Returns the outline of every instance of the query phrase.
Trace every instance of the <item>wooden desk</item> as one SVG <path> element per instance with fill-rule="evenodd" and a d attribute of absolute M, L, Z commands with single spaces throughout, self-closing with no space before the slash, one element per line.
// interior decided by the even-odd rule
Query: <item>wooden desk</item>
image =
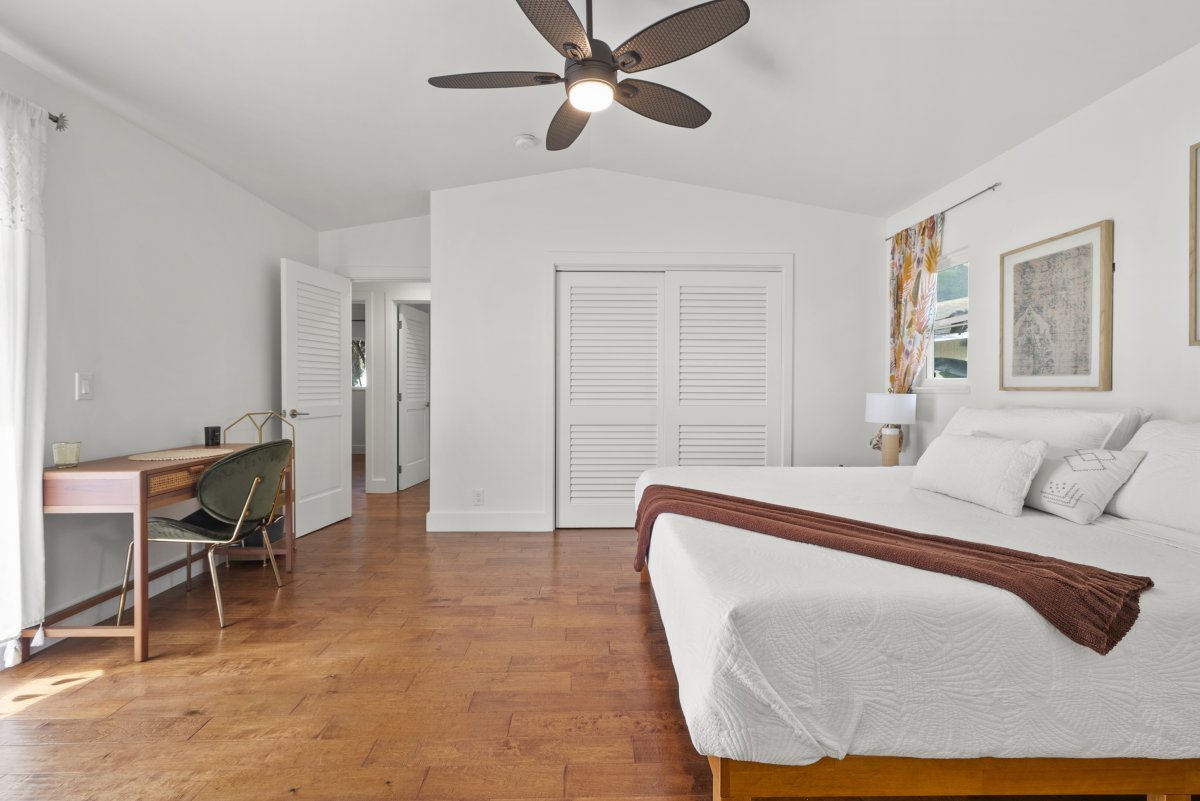
<path fill-rule="evenodd" d="M 198 478 L 209 466 L 226 454 L 217 453 L 212 456 L 199 459 L 160 461 L 136 461 L 124 456 L 81 463 L 74 469 L 49 468 L 44 471 L 43 488 L 44 513 L 61 514 L 127 513 L 132 515 L 132 535 L 134 539 L 132 588 L 133 604 L 133 625 L 76 627 L 51 625 L 116 595 L 120 590 L 110 590 L 60 613 L 46 617 L 45 636 L 132 637 L 135 662 L 145 661 L 148 657 L 149 629 L 148 510 L 195 498 Z M 290 464 L 285 482 L 285 530 L 282 556 L 287 573 L 292 571 L 294 556 L 294 495 L 292 491 L 292 470 Z M 214 445 L 213 450 L 242 450 L 251 444 Z M 26 629 L 22 634 L 22 648 L 27 651 L 29 639 L 37 629 Z M 265 548 L 245 549 L 247 555 L 265 555 Z M 203 446 L 183 446 L 191 449 Z"/>

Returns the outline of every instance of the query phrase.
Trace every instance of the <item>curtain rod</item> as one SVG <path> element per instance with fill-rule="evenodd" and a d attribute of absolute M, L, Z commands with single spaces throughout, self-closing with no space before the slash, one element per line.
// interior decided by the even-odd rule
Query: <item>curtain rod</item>
<path fill-rule="evenodd" d="M 66 130 L 69 124 L 69 121 L 65 113 L 55 114 L 48 112 L 48 119 L 55 124 L 57 132 Z"/>
<path fill-rule="evenodd" d="M 1001 182 L 996 182 L 991 185 L 968 197 L 942 210 L 939 214 L 944 214 L 990 191 L 994 191 L 1001 186 Z M 884 241 L 887 242 L 891 241 L 893 237 L 886 237 Z"/>

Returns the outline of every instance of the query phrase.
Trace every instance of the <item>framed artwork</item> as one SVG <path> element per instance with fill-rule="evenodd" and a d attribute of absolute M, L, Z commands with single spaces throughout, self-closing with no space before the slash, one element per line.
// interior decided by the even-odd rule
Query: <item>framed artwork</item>
<path fill-rule="evenodd" d="M 1001 254 L 1001 286 L 1000 389 L 1050 391 L 1056 390 L 1111 391 L 1113 239 L 1114 222 L 1106 220 Z"/>
<path fill-rule="evenodd" d="M 1190 164 L 1190 248 L 1190 280 L 1189 284 L 1190 312 L 1189 339 L 1190 345 L 1200 345 L 1200 277 L 1198 277 L 1198 236 L 1200 236 L 1200 143 L 1191 147 Z"/>

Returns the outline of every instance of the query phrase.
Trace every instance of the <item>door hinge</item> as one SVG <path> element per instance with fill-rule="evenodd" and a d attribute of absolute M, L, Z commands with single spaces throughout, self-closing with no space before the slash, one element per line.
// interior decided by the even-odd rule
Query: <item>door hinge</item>
<path fill-rule="evenodd" d="M 399 330 L 403 328 L 403 320 L 397 320 L 397 326 L 398 330 Z"/>
<path fill-rule="evenodd" d="M 398 403 L 402 401 L 402 393 L 398 393 L 397 396 Z"/>
<path fill-rule="evenodd" d="M 398 465 L 398 474 L 402 474 L 402 469 L 403 471 L 402 465 Z"/>

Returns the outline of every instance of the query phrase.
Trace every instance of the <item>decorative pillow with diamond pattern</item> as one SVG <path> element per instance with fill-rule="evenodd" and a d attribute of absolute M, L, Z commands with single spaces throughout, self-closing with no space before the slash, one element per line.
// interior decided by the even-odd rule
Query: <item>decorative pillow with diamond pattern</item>
<path fill-rule="evenodd" d="M 1116 451 L 1097 448 L 1066 449 L 1050 447 L 1037 474 L 1033 479 L 1025 501 L 1026 506 L 1050 513 L 1080 524 L 1091 524 L 1102 514 L 1112 497 L 1130 478 L 1146 454 L 1142 451 Z"/>

